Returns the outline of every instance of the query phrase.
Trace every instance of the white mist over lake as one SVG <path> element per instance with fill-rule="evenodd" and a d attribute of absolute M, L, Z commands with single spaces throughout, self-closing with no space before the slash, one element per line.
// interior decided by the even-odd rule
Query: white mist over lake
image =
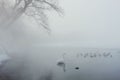
<path fill-rule="evenodd" d="M 9 74 L 13 79 L 11 80 L 108 80 L 120 80 L 120 62 L 119 64 L 120 54 L 119 48 L 120 46 L 120 36 L 119 38 L 120 30 L 120 26 L 119 22 L 120 16 L 119 17 L 120 12 L 119 10 L 120 4 L 119 6 L 120 1 L 116 0 L 67 0 L 63 0 L 59 2 L 61 3 L 60 4 L 63 9 L 65 14 L 61 17 L 54 13 L 48 14 L 50 25 L 51 33 L 47 32 L 44 28 L 40 27 L 37 26 L 32 20 L 27 17 L 23 16 L 17 21 L 12 25 L 7 27 L 8 28 L 1 28 L 0 31 L 0 44 L 4 45 L 4 46 L 7 51 L 7 55 L 12 58 L 9 62 L 2 67 L 0 73 Z M 66 67 L 66 71 L 64 72 L 62 68 L 57 65 L 57 61 L 62 58 L 62 54 L 66 53 L 65 58 Z M 93 52 L 93 55 L 95 52 L 96 56 L 97 57 L 91 58 L 90 56 Z M 109 53 L 112 55 L 105 57 L 103 55 L 105 53 Z M 85 57 L 81 56 L 82 53 L 82 55 L 86 54 L 86 52 L 89 56 Z M 76 67 L 79 67 L 79 70 L 76 70 Z M 79 54 L 79 57 L 76 56 Z"/>

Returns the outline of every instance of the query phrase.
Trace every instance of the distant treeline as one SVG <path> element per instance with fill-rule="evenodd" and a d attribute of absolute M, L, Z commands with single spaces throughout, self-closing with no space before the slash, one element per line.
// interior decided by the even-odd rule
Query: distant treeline
<path fill-rule="evenodd" d="M 111 52 L 107 52 L 99 53 L 95 52 L 97 53 L 92 53 L 88 52 L 90 53 L 78 53 L 76 56 L 77 58 L 82 57 L 87 58 L 88 57 L 92 58 L 101 57 L 106 57 L 104 58 L 108 57 L 112 57 L 112 56 Z"/>

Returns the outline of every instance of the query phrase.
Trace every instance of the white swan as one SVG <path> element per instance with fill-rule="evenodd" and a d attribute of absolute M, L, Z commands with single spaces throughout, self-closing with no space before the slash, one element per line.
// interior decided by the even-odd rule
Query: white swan
<path fill-rule="evenodd" d="M 66 71 L 66 67 L 65 58 L 64 60 L 65 53 L 64 53 L 61 59 L 58 60 L 57 63 L 58 66 L 62 67 L 64 72 Z"/>

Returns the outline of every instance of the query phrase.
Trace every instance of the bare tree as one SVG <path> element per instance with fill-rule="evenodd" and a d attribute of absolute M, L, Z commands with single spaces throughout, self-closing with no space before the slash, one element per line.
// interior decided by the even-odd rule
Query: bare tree
<path fill-rule="evenodd" d="M 13 22 L 17 19 L 24 14 L 31 17 L 35 20 L 38 21 L 36 22 L 45 28 L 45 29 L 49 29 L 48 26 L 47 18 L 46 15 L 45 11 L 48 10 L 54 10 L 58 12 L 59 13 L 61 13 L 62 10 L 61 9 L 58 5 L 58 1 L 56 0 L 0 0 L 0 12 L 1 24 L 6 23 L 4 24 L 9 24 Z"/>

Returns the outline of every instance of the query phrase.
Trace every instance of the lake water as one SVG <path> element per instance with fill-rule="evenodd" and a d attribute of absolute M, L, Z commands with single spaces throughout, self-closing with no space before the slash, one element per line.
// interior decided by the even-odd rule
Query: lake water
<path fill-rule="evenodd" d="M 54 80 L 120 80 L 120 62 L 120 50 L 118 49 L 111 49 L 93 48 L 89 48 L 71 47 L 43 47 L 39 49 L 38 50 L 39 46 L 34 52 L 39 53 L 39 52 L 42 54 L 40 54 L 42 61 L 43 65 L 46 65 L 52 68 L 54 75 Z M 64 73 L 63 68 L 57 65 L 57 60 L 63 58 L 63 53 L 64 55 L 64 61 L 66 66 L 66 70 Z M 38 57 L 38 55 L 34 57 Z M 76 67 L 78 68 L 80 69 L 76 69 Z"/>
<path fill-rule="evenodd" d="M 3 68 L 3 73 L 4 71 L 6 72 L 15 77 L 16 78 L 12 79 L 13 80 L 53 80 L 120 80 L 120 49 L 114 49 L 90 48 L 72 47 L 68 47 L 60 46 L 62 47 L 54 46 L 39 46 L 35 47 L 32 47 L 25 51 L 25 53 L 28 53 L 23 57 L 18 57 L 7 63 L 5 66 L 5 68 Z M 57 66 L 57 61 L 63 59 L 65 64 L 65 71 L 63 71 L 63 67 L 58 65 Z M 64 58 L 63 56 L 64 54 Z M 18 76 L 16 77 L 14 76 Z"/>

